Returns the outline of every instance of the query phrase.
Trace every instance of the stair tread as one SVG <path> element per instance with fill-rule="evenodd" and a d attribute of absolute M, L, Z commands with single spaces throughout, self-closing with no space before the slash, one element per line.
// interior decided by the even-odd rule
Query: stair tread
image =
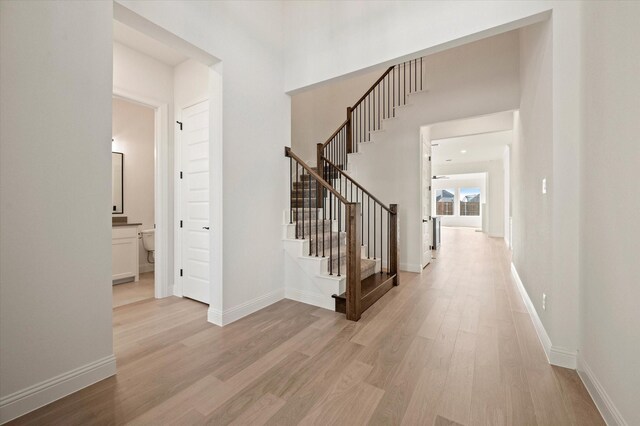
<path fill-rule="evenodd" d="M 361 259 L 361 264 L 360 266 L 361 274 L 369 270 L 375 270 L 376 261 L 368 259 Z M 346 256 L 345 261 L 340 263 L 340 269 L 341 275 L 346 275 Z M 337 275 L 337 265 L 332 268 L 333 275 Z M 372 275 L 376 275 L 374 271 L 373 274 L 368 274 L 363 280 Z"/>
<path fill-rule="evenodd" d="M 364 297 L 378 287 L 384 284 L 388 279 L 393 278 L 394 275 L 388 273 L 383 271 L 383 272 L 374 273 L 374 274 L 362 280 L 361 293 L 361 297 Z M 346 300 L 346 292 L 339 295 L 333 295 L 332 297 L 336 299 L 342 299 Z"/>

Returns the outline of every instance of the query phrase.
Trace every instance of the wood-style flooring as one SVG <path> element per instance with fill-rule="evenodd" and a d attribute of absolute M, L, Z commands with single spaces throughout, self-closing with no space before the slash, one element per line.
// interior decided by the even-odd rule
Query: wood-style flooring
<path fill-rule="evenodd" d="M 114 308 L 114 341 L 118 374 L 18 419 L 14 424 L 104 425 L 113 424 L 158 425 L 262 425 L 330 424 L 348 425 L 600 425 L 604 423 L 575 371 L 549 366 L 530 319 L 509 273 L 509 253 L 502 240 L 464 229 L 443 229 L 443 242 L 435 261 L 420 274 L 401 273 L 401 284 L 387 293 L 355 323 L 345 320 L 344 315 L 285 299 L 221 329 L 206 322 L 206 306 L 185 298 L 147 299 Z"/>
<path fill-rule="evenodd" d="M 113 306 L 114 308 L 126 305 L 132 303 L 154 298 L 154 272 L 140 273 L 139 282 L 130 282 L 119 284 L 113 286 Z"/>

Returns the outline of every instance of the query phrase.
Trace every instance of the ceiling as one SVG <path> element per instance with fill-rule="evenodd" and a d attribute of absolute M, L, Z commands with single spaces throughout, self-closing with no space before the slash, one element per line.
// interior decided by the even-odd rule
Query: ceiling
<path fill-rule="evenodd" d="M 504 152 L 506 146 L 511 144 L 513 136 L 513 130 L 494 132 L 465 136 L 444 139 L 432 140 L 432 163 L 437 165 L 444 164 L 449 164 L 479 162 L 502 159 Z"/>
<path fill-rule="evenodd" d="M 113 37 L 114 41 L 118 42 L 168 65 L 173 67 L 187 60 L 188 58 L 175 50 L 162 43 L 119 22 L 114 20 L 113 23 Z"/>

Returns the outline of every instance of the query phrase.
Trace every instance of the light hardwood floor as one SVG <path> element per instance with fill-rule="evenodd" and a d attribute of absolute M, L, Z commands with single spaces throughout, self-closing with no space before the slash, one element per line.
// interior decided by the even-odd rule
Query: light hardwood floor
<path fill-rule="evenodd" d="M 141 273 L 138 282 L 130 282 L 119 284 L 113 286 L 113 306 L 114 308 L 126 305 L 132 303 L 154 298 L 154 272 L 148 272 L 144 273 Z"/>
<path fill-rule="evenodd" d="M 442 249 L 437 253 L 437 259 L 420 274 L 402 273 L 400 287 L 391 290 L 356 323 L 346 321 L 342 315 L 286 299 L 221 329 L 206 322 L 206 306 L 184 298 L 148 299 L 114 308 L 114 341 L 118 367 L 117 375 L 21 418 L 15 424 L 86 425 L 90 424 L 183 425 L 195 424 L 272 425 L 316 424 L 361 425 L 600 425 L 605 424 L 574 371 L 549 366 L 530 319 L 509 273 L 509 256 L 503 241 L 464 229 L 444 229 Z"/>

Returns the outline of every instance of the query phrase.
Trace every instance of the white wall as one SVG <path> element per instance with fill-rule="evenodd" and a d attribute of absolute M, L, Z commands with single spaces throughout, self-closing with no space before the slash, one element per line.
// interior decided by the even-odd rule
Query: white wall
<path fill-rule="evenodd" d="M 640 81 L 637 76 L 640 69 L 640 2 L 587 2 L 584 12 L 585 38 L 584 119 L 585 129 L 581 153 L 582 169 L 580 276 L 580 310 L 581 334 L 579 371 L 583 377 L 587 376 L 592 385 L 598 384 L 609 399 L 610 424 L 640 425 L 640 408 L 638 402 L 638 391 L 640 387 L 640 310 L 637 305 L 640 298 L 639 223 L 640 199 L 637 185 L 640 160 L 640 146 L 638 142 L 640 109 Z M 606 407 L 602 400 L 595 399 L 600 405 Z"/>
<path fill-rule="evenodd" d="M 222 133 L 222 148 L 213 143 L 212 152 L 221 152 L 222 158 L 213 157 L 212 169 L 222 167 L 221 180 L 223 204 L 222 209 L 223 229 L 212 229 L 212 239 L 216 232 L 223 234 L 222 256 L 223 300 L 218 310 L 210 310 L 210 315 L 219 316 L 234 310 L 247 313 L 283 297 L 283 252 L 281 240 L 282 213 L 285 208 L 287 162 L 283 155 L 283 147 L 290 143 L 290 99 L 284 92 L 283 25 L 282 4 L 278 2 L 167 2 L 158 7 L 157 3 L 122 0 L 117 2 L 221 60 L 216 66 L 222 74 L 222 129 L 213 130 Z"/>
<path fill-rule="evenodd" d="M 485 196 L 483 202 L 486 202 L 488 224 L 487 235 L 494 237 L 504 237 L 504 168 L 502 160 L 493 160 L 493 161 L 466 163 L 433 165 L 433 175 L 451 175 L 471 173 L 487 173 Z M 445 180 L 434 180 L 434 182 L 448 182 Z"/>
<path fill-rule="evenodd" d="M 0 423 L 115 373 L 112 344 L 111 264 L 111 146 L 112 4 L 108 2 L 0 2 L 0 190 Z M 45 382 L 57 376 L 63 376 L 57 385 Z"/>
<path fill-rule="evenodd" d="M 447 226 L 462 227 L 481 228 L 483 219 L 482 215 L 487 213 L 481 210 L 481 215 L 477 216 L 461 216 L 459 201 L 460 197 L 459 188 L 480 188 L 480 203 L 481 205 L 487 202 L 487 177 L 485 172 L 482 176 L 478 176 L 474 177 L 462 175 L 448 174 L 451 179 L 440 179 L 432 180 L 432 216 L 436 216 L 436 191 L 443 189 L 449 190 L 455 195 L 454 204 L 454 214 L 450 216 L 448 215 L 441 215 L 441 226 Z"/>
<path fill-rule="evenodd" d="M 129 222 L 142 222 L 141 230 L 154 228 L 154 169 L 155 165 L 154 142 L 155 113 L 153 109 L 114 97 L 112 115 L 112 133 L 114 140 L 112 144 L 112 151 L 124 153 L 123 183 L 124 189 L 124 207 L 123 214 L 114 216 L 126 216 Z M 141 240 L 139 240 L 139 264 L 140 272 L 153 271 L 153 264 L 148 262 L 147 252 L 144 248 Z"/>
<path fill-rule="evenodd" d="M 561 2 L 529 1 L 512 2 L 492 1 L 437 1 L 419 2 L 409 1 L 377 2 L 357 1 L 347 2 L 336 0 L 326 1 L 284 2 L 287 29 L 286 48 L 286 91 L 292 91 L 354 72 L 362 72 L 368 68 L 393 65 L 405 58 L 412 58 L 462 44 L 478 38 L 521 26 L 522 22 L 542 18 L 534 15 L 549 11 Z"/>
<path fill-rule="evenodd" d="M 174 93 L 175 115 L 176 119 L 181 118 L 181 110 L 209 98 L 209 71 L 208 67 L 192 59 L 189 59 L 177 65 L 174 69 L 174 76 L 173 87 Z"/>
<path fill-rule="evenodd" d="M 503 192 L 504 196 L 503 219 L 503 234 L 506 244 L 510 247 L 511 241 L 511 232 L 510 228 L 511 214 L 511 161 L 511 147 L 506 145 L 502 160 L 504 174 L 503 175 Z M 512 131 L 512 140 L 515 135 Z"/>
<path fill-rule="evenodd" d="M 515 114 L 516 120 L 515 128 L 517 136 L 513 146 L 513 173 L 512 177 L 513 197 L 513 263 L 548 333 L 553 327 L 550 310 L 554 300 L 554 290 L 552 270 L 553 250 L 553 193 L 555 192 L 553 170 L 553 116 L 549 107 L 552 101 L 552 51 L 551 22 L 544 22 L 521 30 L 521 79 L 522 95 L 520 112 Z M 549 301 L 549 310 L 542 311 L 542 293 L 547 295 Z M 547 194 L 542 194 L 542 181 L 544 177 L 547 181 L 548 190 Z"/>

